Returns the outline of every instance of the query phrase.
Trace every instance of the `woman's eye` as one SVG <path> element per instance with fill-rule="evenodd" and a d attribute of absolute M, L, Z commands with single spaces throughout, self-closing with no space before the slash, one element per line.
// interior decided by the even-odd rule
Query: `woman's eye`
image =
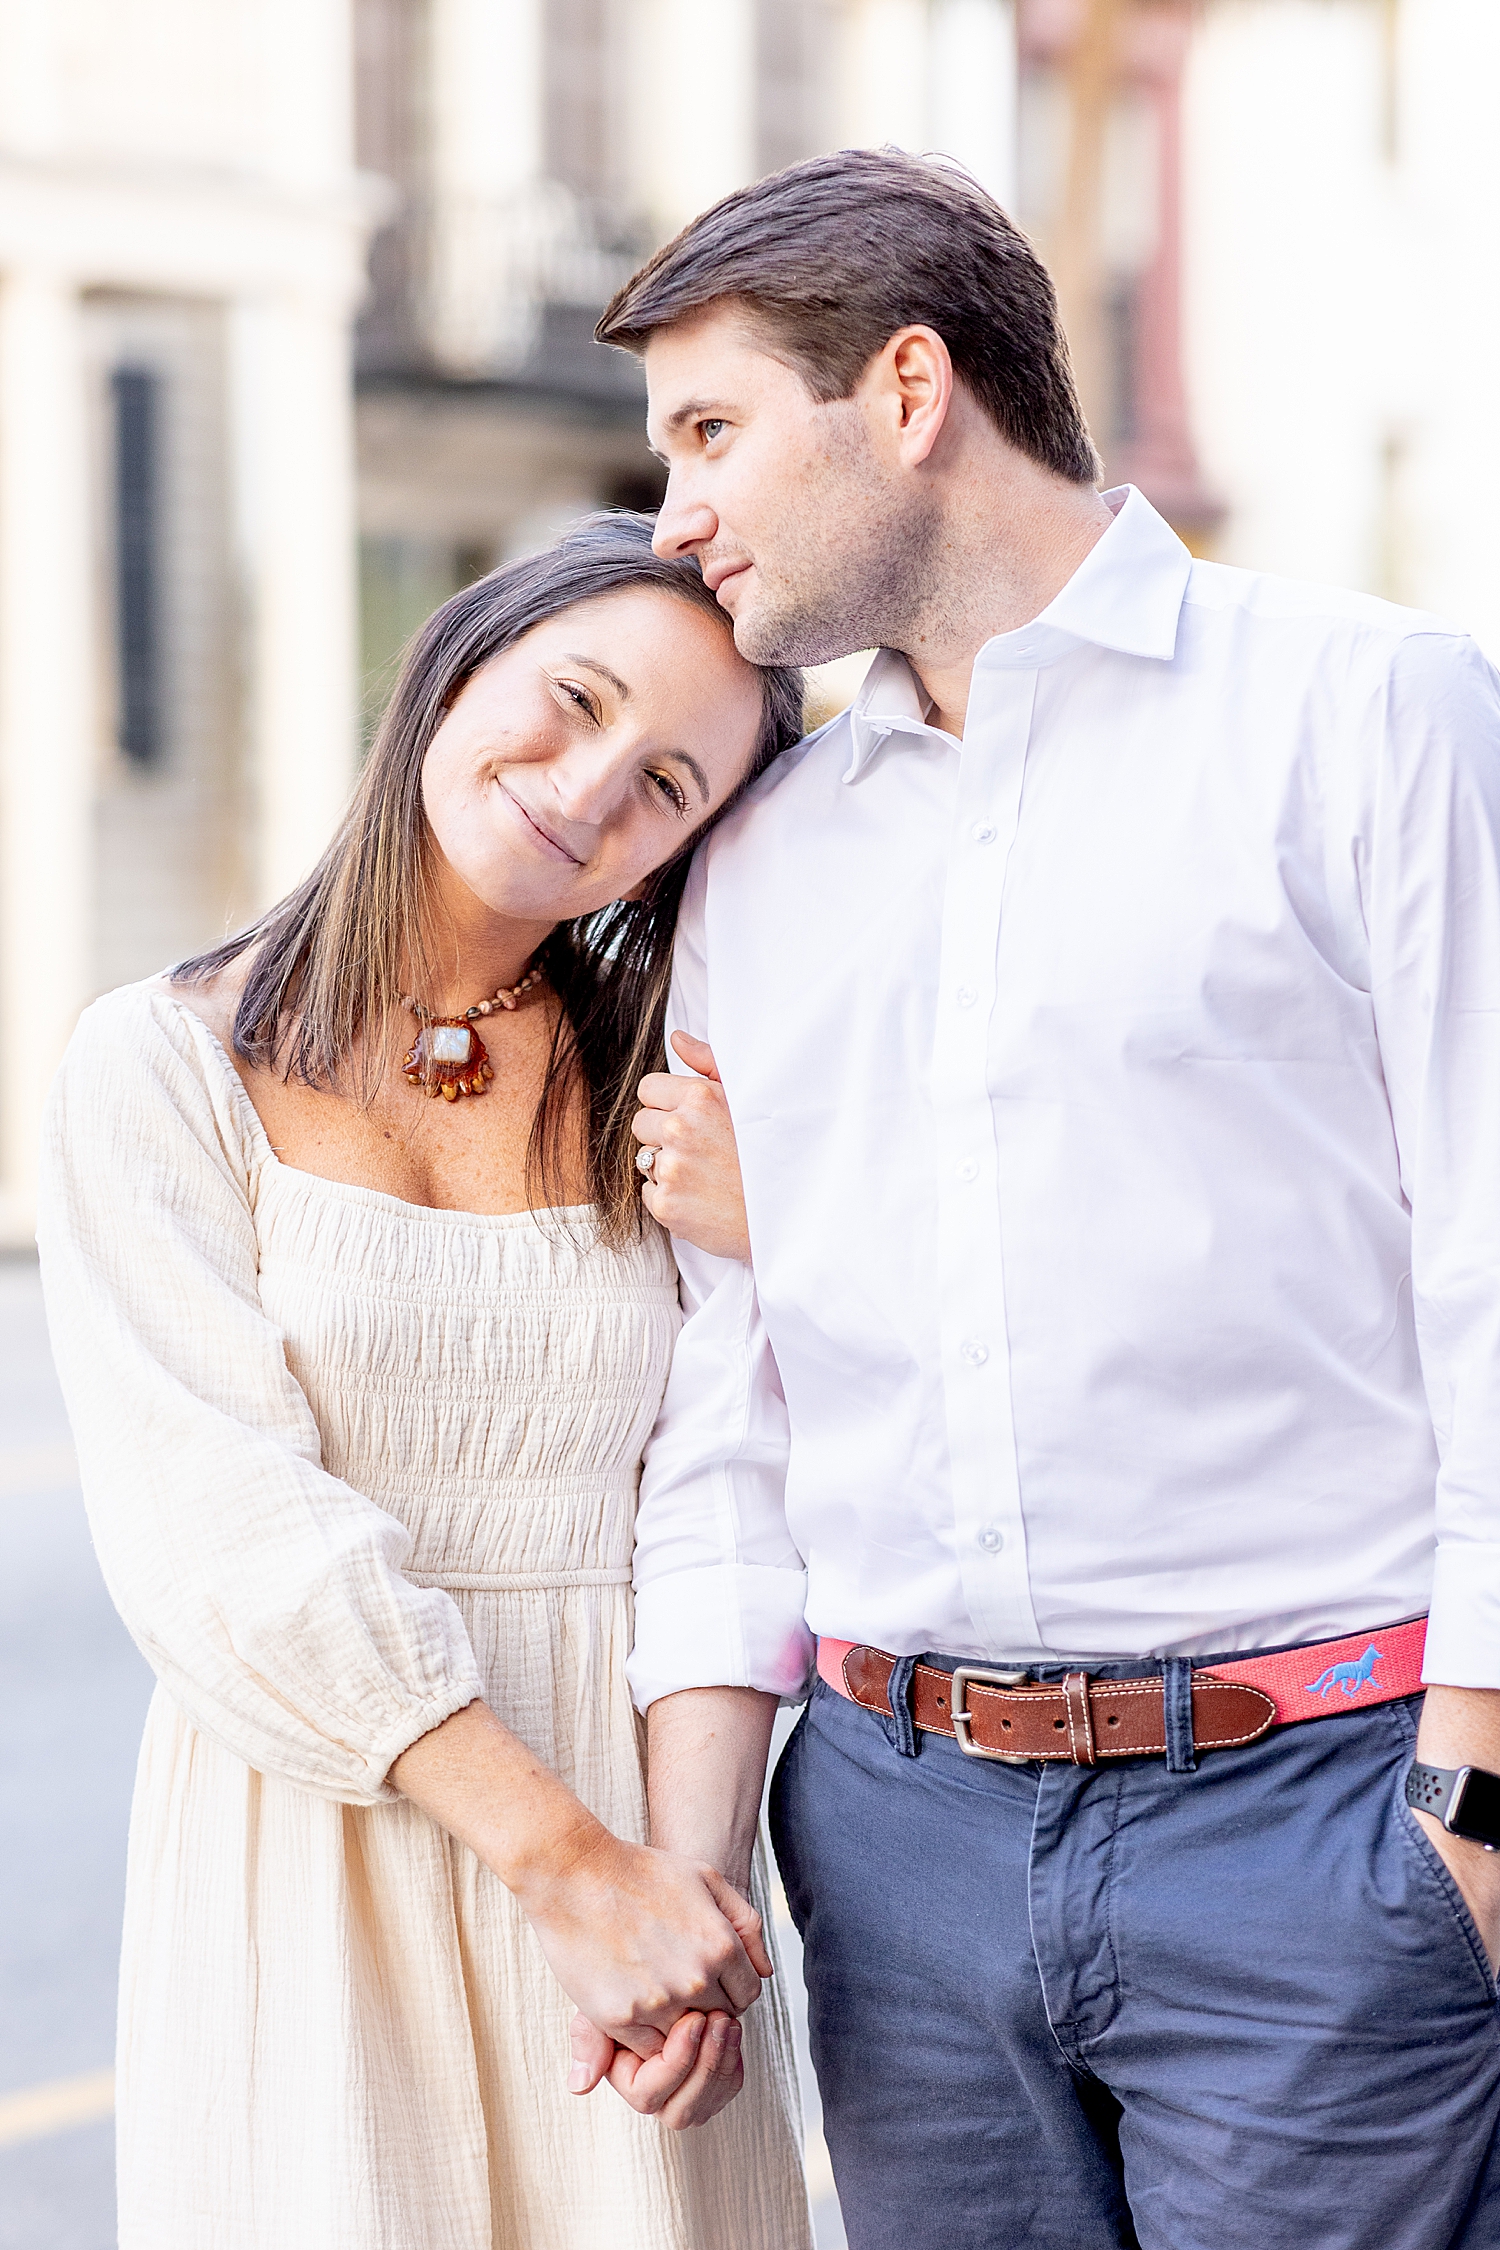
<path fill-rule="evenodd" d="M 686 799 L 680 787 L 670 775 L 663 773 L 652 773 L 649 778 L 660 794 L 664 796 L 674 809 L 680 812 L 685 809 Z"/>
<path fill-rule="evenodd" d="M 573 683 L 560 680 L 559 685 L 563 691 L 575 704 L 592 718 L 597 718 L 596 702 L 589 692 Z"/>

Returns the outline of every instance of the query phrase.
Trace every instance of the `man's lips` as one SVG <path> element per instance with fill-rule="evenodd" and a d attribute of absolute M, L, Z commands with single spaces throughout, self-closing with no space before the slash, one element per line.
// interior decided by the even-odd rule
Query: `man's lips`
<path fill-rule="evenodd" d="M 509 790 L 502 782 L 499 786 L 501 796 L 548 854 L 573 866 L 585 864 L 563 844 L 540 819 Z"/>
<path fill-rule="evenodd" d="M 715 562 L 704 568 L 702 573 L 704 580 L 710 591 L 716 595 L 728 580 L 743 573 L 752 566 L 747 559 L 738 561 Z"/>

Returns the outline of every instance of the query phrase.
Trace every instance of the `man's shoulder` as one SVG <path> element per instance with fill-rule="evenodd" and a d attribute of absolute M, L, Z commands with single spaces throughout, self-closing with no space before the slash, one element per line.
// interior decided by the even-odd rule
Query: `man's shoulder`
<path fill-rule="evenodd" d="M 766 816 L 773 806 L 784 810 L 794 818 L 793 802 L 800 804 L 806 791 L 820 792 L 839 781 L 849 766 L 852 750 L 849 712 L 846 708 L 783 752 L 751 785 L 726 817 L 713 829 L 708 840 L 715 854 L 770 826 Z"/>
<path fill-rule="evenodd" d="M 1463 627 L 1442 616 L 1401 605 L 1374 595 L 1335 585 L 1299 580 L 1272 573 L 1198 559 L 1194 561 L 1184 599 L 1186 607 L 1221 614 L 1233 612 L 1272 626 L 1302 627 L 1315 639 L 1320 633 L 1329 640 L 1364 640 L 1393 650 L 1401 643 L 1426 637 L 1464 645 L 1470 638 Z"/>

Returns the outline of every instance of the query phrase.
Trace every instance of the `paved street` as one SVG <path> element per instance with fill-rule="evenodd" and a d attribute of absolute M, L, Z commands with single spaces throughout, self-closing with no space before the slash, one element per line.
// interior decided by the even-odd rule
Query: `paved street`
<path fill-rule="evenodd" d="M 0 1260 L 0 1526 L 5 1564 L 0 1580 L 0 1837 L 0 2250 L 110 2250 L 115 2241 L 108 2083 L 126 1824 L 135 1753 L 151 1678 L 108 1602 L 90 1547 L 63 1410 L 52 1373 L 34 1264 Z M 810 2097 L 809 2174 L 818 2213 L 818 2250 L 842 2250 L 843 2241 L 803 2049 L 804 2077 Z M 789 1975 L 797 1990 L 794 1934 L 787 1930 Z"/>

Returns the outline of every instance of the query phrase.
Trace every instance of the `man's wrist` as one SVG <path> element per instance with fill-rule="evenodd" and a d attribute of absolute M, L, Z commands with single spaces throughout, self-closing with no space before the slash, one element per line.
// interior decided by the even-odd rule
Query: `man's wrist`
<path fill-rule="evenodd" d="M 777 1697 L 741 1686 L 684 1690 L 656 1701 L 648 1713 L 648 1777 L 652 1842 L 657 1846 L 713 1865 L 744 1895 L 748 1882 L 771 1732 L 777 1706 Z"/>

